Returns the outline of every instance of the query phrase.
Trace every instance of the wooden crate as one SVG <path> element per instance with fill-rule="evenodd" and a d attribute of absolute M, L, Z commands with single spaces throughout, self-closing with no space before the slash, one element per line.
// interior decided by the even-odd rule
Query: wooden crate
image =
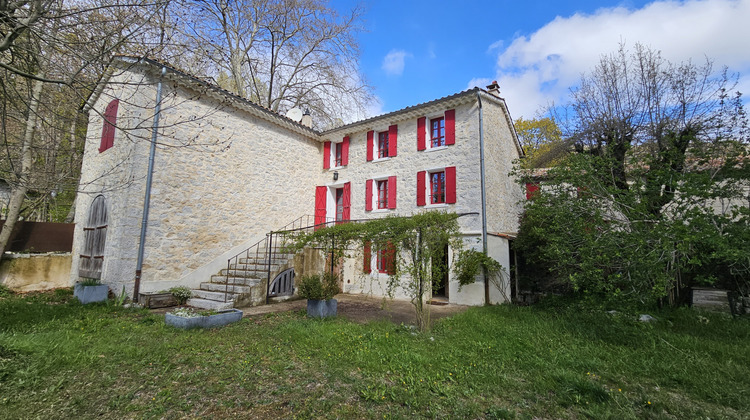
<path fill-rule="evenodd" d="M 167 292 L 149 292 L 145 293 L 139 293 L 139 303 L 148 308 L 158 308 L 174 306 L 178 304 L 177 300 L 171 293 Z"/>

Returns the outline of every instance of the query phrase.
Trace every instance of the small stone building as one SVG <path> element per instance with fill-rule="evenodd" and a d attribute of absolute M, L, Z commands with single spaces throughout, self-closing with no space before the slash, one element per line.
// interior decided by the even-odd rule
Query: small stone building
<path fill-rule="evenodd" d="M 117 57 L 88 104 L 90 115 L 77 206 L 71 283 L 82 277 L 99 278 L 117 293 L 124 288 L 128 294 L 164 290 L 180 284 L 195 289 L 193 304 L 207 307 L 262 303 L 270 286 L 275 296 L 294 294 L 293 274 L 322 267 L 322 256 L 275 256 L 269 261 L 265 240 L 267 232 L 295 225 L 382 217 L 389 214 L 408 215 L 434 209 L 475 214 L 458 219 L 467 245 L 483 249 L 505 267 L 510 267 L 508 235 L 517 229 L 523 190 L 508 173 L 522 153 L 505 103 L 494 83 L 485 90 L 477 88 L 319 133 L 304 123 L 311 117 L 295 111 L 282 116 L 162 63 L 143 58 Z M 384 295 L 388 276 L 374 252 L 368 268 L 359 258 L 346 261 L 341 268 L 344 292 Z M 484 278 L 459 290 L 457 281 L 447 278 L 440 292 L 449 302 L 478 305 L 486 302 Z M 489 294 L 490 303 L 503 302 L 510 293 L 493 285 Z"/>

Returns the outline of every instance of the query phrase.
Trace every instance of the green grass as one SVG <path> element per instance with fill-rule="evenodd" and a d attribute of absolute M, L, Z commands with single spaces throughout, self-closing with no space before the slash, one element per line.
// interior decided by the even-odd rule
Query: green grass
<path fill-rule="evenodd" d="M 249 318 L 221 329 L 181 331 L 165 326 L 162 316 L 110 305 L 81 305 L 71 299 L 69 290 L 46 294 L 0 297 L 0 418 L 417 418 L 650 418 L 749 418 L 750 406 L 750 323 L 718 314 L 696 313 L 687 309 L 653 313 L 660 321 L 650 325 L 635 321 L 637 313 L 612 315 L 575 306 L 523 308 L 507 306 L 476 308 L 438 323 L 431 333 L 413 334 L 412 329 L 383 322 L 360 325 L 341 319 L 322 321 L 306 319 L 300 312 Z"/>

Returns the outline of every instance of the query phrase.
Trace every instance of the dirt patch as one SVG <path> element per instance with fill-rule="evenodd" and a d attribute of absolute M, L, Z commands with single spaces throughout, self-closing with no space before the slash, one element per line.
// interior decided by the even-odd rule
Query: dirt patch
<path fill-rule="evenodd" d="M 415 310 L 410 301 L 386 299 L 355 295 L 340 294 L 336 296 L 338 303 L 338 316 L 345 318 L 354 322 L 363 323 L 379 320 L 386 320 L 398 324 L 402 323 L 412 325 L 416 324 Z M 238 308 L 243 311 L 243 317 L 249 317 L 270 313 L 306 310 L 306 300 L 303 299 L 259 306 Z M 469 306 L 449 304 L 445 305 L 430 305 L 431 317 L 433 321 L 465 311 Z M 174 308 L 159 308 L 151 312 L 162 314 Z"/>

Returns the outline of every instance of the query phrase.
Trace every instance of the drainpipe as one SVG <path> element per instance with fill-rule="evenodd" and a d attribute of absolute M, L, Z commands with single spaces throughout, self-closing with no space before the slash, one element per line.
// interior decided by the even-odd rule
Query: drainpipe
<path fill-rule="evenodd" d="M 150 199 L 153 176 L 154 160 L 158 130 L 162 96 L 162 80 L 166 72 L 166 67 L 162 67 L 160 78 L 157 85 L 157 89 L 155 111 L 152 128 L 151 144 L 150 149 L 144 201 L 142 222 L 141 227 L 134 287 L 133 297 L 133 301 L 137 302 L 139 294 L 140 285 L 145 247 L 145 241 L 150 203 Z"/>
<path fill-rule="evenodd" d="M 485 171 L 484 145 L 483 128 L 483 110 L 481 96 L 481 91 L 477 89 L 477 95 L 479 114 L 479 136 L 480 158 L 481 186 L 482 228 L 482 250 L 485 255 L 487 254 L 487 228 L 486 205 Z M 484 274 L 485 305 L 490 303 L 490 297 L 489 280 L 485 271 Z"/>

